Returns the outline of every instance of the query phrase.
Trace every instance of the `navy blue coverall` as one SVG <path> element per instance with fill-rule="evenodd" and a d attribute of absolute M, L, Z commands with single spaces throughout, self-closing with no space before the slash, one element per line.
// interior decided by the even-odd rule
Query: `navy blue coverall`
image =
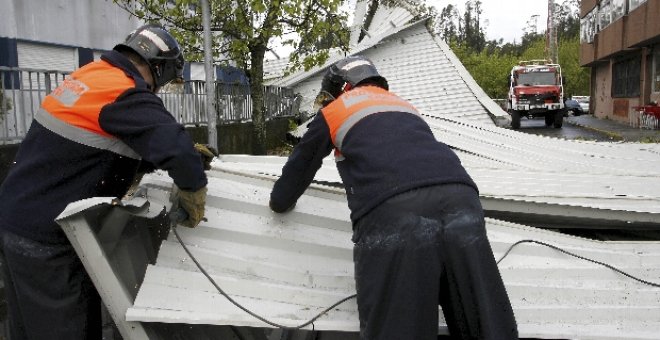
<path fill-rule="evenodd" d="M 151 91 L 135 66 L 122 54 L 112 51 L 75 72 L 46 99 L 54 106 L 71 108 L 71 112 L 63 112 L 62 117 L 68 117 L 67 123 L 45 111 L 46 100 L 21 145 L 8 175 L 0 188 L 0 244 L 6 296 L 9 308 L 7 325 L 12 339 L 101 339 L 100 299 L 88 275 L 63 231 L 54 220 L 70 202 L 100 196 L 121 198 L 131 185 L 138 167 L 150 169 L 157 168 L 166 170 L 182 190 L 196 191 L 207 184 L 200 156 L 195 150 L 190 136 L 165 108 L 162 101 Z M 121 88 L 107 78 L 110 74 L 128 87 Z M 68 123 L 86 123 L 91 129 L 80 129 Z M 91 115 L 83 117 L 83 111 Z M 75 106 L 84 102 L 82 107 Z"/>
<path fill-rule="evenodd" d="M 486 234 L 484 216 L 476 186 L 453 151 L 446 145 L 436 140 L 429 126 L 409 103 L 389 92 L 374 86 L 358 86 L 342 95 L 320 111 L 308 126 L 308 130 L 294 149 L 273 188 L 270 198 L 271 208 L 277 212 L 284 212 L 291 208 L 312 181 L 324 158 L 334 149 L 338 169 L 345 188 L 353 226 L 355 273 L 361 339 L 437 339 L 439 304 L 442 308 L 451 335 L 455 338 L 504 340 L 517 339 L 517 327 L 512 309 Z"/>

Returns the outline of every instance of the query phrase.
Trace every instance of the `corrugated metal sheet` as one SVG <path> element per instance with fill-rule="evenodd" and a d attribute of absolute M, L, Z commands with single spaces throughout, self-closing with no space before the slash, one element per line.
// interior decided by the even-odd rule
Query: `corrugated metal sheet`
<path fill-rule="evenodd" d="M 270 320 L 292 326 L 302 323 L 333 303 L 354 293 L 351 234 L 345 197 L 340 189 L 314 185 L 308 189 L 292 212 L 281 215 L 272 213 L 266 205 L 274 177 L 227 169 L 228 159 L 224 159 L 211 171 L 206 215 L 208 220 L 195 229 L 177 229 L 182 238 L 194 255 L 228 294 L 246 307 Z M 515 311 L 521 337 L 600 339 L 657 339 L 660 329 L 660 289 L 647 286 L 601 266 L 574 258 L 537 244 L 524 244 L 516 248 L 499 265 Z M 161 246 L 156 263 L 148 266 L 144 280 L 133 305 L 126 312 L 126 321 L 252 326 L 267 326 L 227 302 L 199 272 L 171 233 Z M 539 240 L 589 258 L 607 263 L 629 273 L 651 281 L 660 276 L 660 242 L 598 242 L 496 220 L 487 219 L 487 232 L 497 259 L 513 244 L 522 239 Z M 356 331 L 358 327 L 355 300 L 349 300 L 314 323 L 314 330 Z M 171 181 L 165 174 L 157 173 L 142 181 L 153 210 L 161 205 L 168 206 Z M 255 168 L 264 164 L 273 166 L 281 160 L 274 157 L 235 157 L 231 168 Z M 444 322 L 439 320 L 440 333 L 445 333 Z"/>
<path fill-rule="evenodd" d="M 350 48 L 358 50 L 363 49 L 367 46 L 371 46 L 378 43 L 381 38 L 386 35 L 391 34 L 392 30 L 406 26 L 413 17 L 407 10 L 399 7 L 389 7 L 385 5 L 379 6 L 371 22 L 371 26 L 365 30 L 368 34 L 359 44 L 357 41 L 363 27 L 364 16 L 367 9 L 367 1 L 356 1 L 355 6 L 354 21 L 351 27 Z M 273 60 L 266 60 L 264 64 L 264 81 L 270 85 L 289 86 L 294 82 L 302 79 L 321 70 L 344 57 L 346 55 L 338 49 L 334 49 L 330 51 L 330 61 L 323 65 L 308 72 L 301 71 L 286 77 L 284 72 L 288 64 L 288 58 L 284 58 Z"/>
<path fill-rule="evenodd" d="M 438 117 L 451 117 L 493 126 L 492 114 L 502 115 L 501 110 L 491 99 L 487 97 L 457 60 L 444 42 L 433 37 L 425 27 L 423 20 L 399 31 L 391 32 L 387 37 L 379 38 L 375 45 L 372 41 L 364 42 L 369 47 L 355 52 L 371 59 L 375 64 L 381 74 L 387 78 L 393 92 L 408 100 L 425 114 Z M 319 89 L 323 73 L 318 70 L 298 74 L 275 84 L 290 86 L 302 96 L 301 110 L 311 112 L 313 101 Z M 338 54 L 331 58 L 327 66 L 345 56 Z"/>
<path fill-rule="evenodd" d="M 655 223 L 660 230 L 660 174 L 657 170 L 660 166 L 660 148 L 653 144 L 617 143 L 603 143 L 566 140 L 535 136 L 507 129 L 427 116 L 428 121 L 437 139 L 447 144 L 455 150 L 479 187 L 481 196 L 486 202 L 486 208 L 508 211 L 524 211 L 534 207 L 533 214 L 559 217 L 566 216 L 627 222 Z M 218 165 L 224 169 L 279 176 L 285 158 L 251 158 L 247 156 L 224 156 Z M 328 158 L 314 180 L 325 183 L 342 183 L 332 159 Z"/>
<path fill-rule="evenodd" d="M 283 77 L 285 73 L 285 70 L 289 63 L 289 58 L 281 58 L 279 59 L 270 59 L 264 61 L 264 70 L 263 68 L 264 76 L 264 83 L 270 83 L 271 81 L 279 79 Z"/>
<path fill-rule="evenodd" d="M 366 15 L 368 0 L 355 0 L 355 6 L 353 14 L 353 21 L 350 29 L 349 46 L 356 46 L 358 43 L 359 37 L 362 31 L 364 24 L 365 15 Z"/>
<path fill-rule="evenodd" d="M 438 139 L 454 149 L 478 184 L 485 209 L 559 217 L 638 222 L 657 227 L 660 213 L 660 149 L 657 145 L 580 142 L 533 136 L 483 123 L 488 114 L 497 116 L 493 104 L 477 86 L 444 43 L 431 37 L 421 22 L 404 27 L 396 27 L 354 50 L 372 59 L 391 83 L 393 91 L 412 101 L 422 111 Z M 303 323 L 334 302 L 354 293 L 351 233 L 348 209 L 333 160 L 328 158 L 316 177 L 318 183 L 311 186 L 290 214 L 273 214 L 267 206 L 270 189 L 286 159 L 281 157 L 222 156 L 209 173 L 208 220 L 195 229 L 177 229 L 195 256 L 232 298 L 270 320 L 292 326 Z M 575 258 L 538 244 L 526 243 L 517 247 L 499 266 L 515 311 L 521 337 L 600 339 L 657 339 L 660 332 L 660 291 L 599 265 Z M 91 275 L 102 292 L 114 291 L 123 296 L 120 304 L 104 296 L 113 311 L 126 311 L 117 319 L 127 334 L 140 329 L 140 322 L 153 322 L 267 327 L 228 302 L 199 272 L 171 233 L 161 245 L 156 263 L 149 265 L 133 305 L 126 308 L 127 295 L 120 288 L 104 289 L 116 282 Z M 657 281 L 660 276 L 660 242 L 599 242 L 487 218 L 488 235 L 497 259 L 515 242 L 530 238 L 612 265 L 644 280 Z M 358 324 L 355 300 L 349 300 L 314 323 L 314 330 L 357 331 Z M 90 230 L 98 230 L 93 218 L 84 218 L 86 211 L 97 217 L 91 206 L 100 204 L 96 201 L 70 206 L 62 222 L 69 237 L 88 236 Z M 168 206 L 172 182 L 163 172 L 146 176 L 142 183 L 152 213 Z M 281 81 L 312 95 L 317 92 L 320 69 L 294 75 Z M 89 271 L 112 271 L 93 264 L 103 253 L 94 249 L 92 237 L 80 238 L 86 242 L 74 242 L 78 252 L 94 256 L 82 256 Z M 439 321 L 439 331 L 446 333 L 443 319 Z"/>
<path fill-rule="evenodd" d="M 368 27 L 367 31 L 370 37 L 373 38 L 385 34 L 393 28 L 405 26 L 407 24 L 413 19 L 413 15 L 406 9 L 399 7 L 390 7 L 386 5 L 380 5 L 377 10 L 372 19 L 370 27 Z M 369 37 L 365 37 L 365 39 L 369 39 Z"/>
<path fill-rule="evenodd" d="M 55 71 L 61 71 L 70 72 L 76 69 L 78 65 L 77 53 L 75 48 L 69 47 L 64 47 L 20 41 L 17 43 L 18 63 L 18 67 L 24 68 L 41 69 Z"/>

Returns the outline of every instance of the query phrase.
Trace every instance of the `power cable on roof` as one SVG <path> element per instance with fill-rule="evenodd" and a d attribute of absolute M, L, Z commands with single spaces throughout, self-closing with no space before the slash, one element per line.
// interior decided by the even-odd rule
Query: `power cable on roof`
<path fill-rule="evenodd" d="M 357 296 L 357 294 L 350 295 L 340 300 L 306 322 L 294 327 L 287 326 L 276 323 L 266 319 L 263 317 L 251 311 L 237 302 L 226 293 L 222 289 L 200 264 L 183 242 L 177 231 L 176 227 L 173 226 L 172 229 L 177 239 L 184 249 L 184 250 L 199 269 L 213 285 L 218 291 L 222 295 L 226 298 L 233 304 L 242 310 L 259 320 L 274 327 L 291 330 L 301 329 L 311 324 L 315 321 L 329 311 L 348 300 L 349 300 Z"/>
<path fill-rule="evenodd" d="M 269 325 L 279 328 L 289 330 L 294 330 L 301 329 L 311 324 L 314 328 L 313 322 L 331 310 L 343 303 L 357 296 L 357 294 L 353 294 L 338 301 L 309 320 L 297 326 L 292 327 L 279 324 L 271 321 L 255 313 L 243 306 L 228 295 L 215 281 L 201 265 L 183 242 L 177 231 L 176 226 L 172 226 L 175 236 L 185 251 L 200 271 L 213 285 L 221 295 L 228 299 L 228 301 L 255 318 Z M 500 259 L 495 262 L 499 265 L 502 260 L 508 256 L 514 247 L 524 243 L 533 243 L 545 246 L 570 256 L 600 265 L 634 280 L 647 285 L 660 288 L 660 283 L 656 283 L 641 279 L 623 271 L 613 266 L 603 262 L 587 258 L 565 250 L 559 247 L 540 241 L 528 239 L 524 239 L 516 242 L 511 245 Z"/>

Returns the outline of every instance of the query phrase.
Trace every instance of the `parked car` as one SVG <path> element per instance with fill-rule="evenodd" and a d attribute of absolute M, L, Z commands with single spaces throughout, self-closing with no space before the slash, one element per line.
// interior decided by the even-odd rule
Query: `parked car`
<path fill-rule="evenodd" d="M 577 101 L 581 107 L 584 114 L 589 113 L 590 100 L 590 96 L 572 96 L 572 99 Z"/>
<path fill-rule="evenodd" d="M 574 99 L 568 99 L 565 101 L 566 117 L 570 114 L 574 116 L 578 116 L 586 113 L 578 101 Z"/>

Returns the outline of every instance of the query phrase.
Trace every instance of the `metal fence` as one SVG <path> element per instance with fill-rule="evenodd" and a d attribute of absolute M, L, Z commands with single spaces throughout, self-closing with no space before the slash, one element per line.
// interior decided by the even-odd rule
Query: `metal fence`
<path fill-rule="evenodd" d="M 649 105 L 645 106 L 640 106 L 634 107 L 632 112 L 629 115 L 629 122 L 632 127 L 637 127 L 645 129 L 660 129 L 660 107 L 653 105 Z"/>
<path fill-rule="evenodd" d="M 0 67 L 0 143 L 4 144 L 20 142 L 26 134 L 34 116 L 45 96 L 58 86 L 65 78 L 68 72 L 40 70 L 21 68 Z M 207 124 L 208 120 L 206 110 L 206 90 L 204 81 L 188 81 L 181 85 L 168 86 L 158 93 L 167 108 L 179 123 L 186 125 L 202 126 Z M 249 85 L 217 83 L 216 82 L 216 101 L 214 110 L 219 124 L 225 124 L 250 121 L 252 117 L 252 99 L 250 93 Z M 264 86 L 264 106 L 266 119 L 271 119 L 279 117 L 298 117 L 301 98 L 293 93 L 291 89 L 278 87 Z"/>
<path fill-rule="evenodd" d="M 27 132 L 34 116 L 45 96 L 58 86 L 64 79 L 66 73 L 58 71 L 50 71 L 20 68 L 14 68 L 0 67 L 0 140 L 3 144 L 20 142 Z"/>
<path fill-rule="evenodd" d="M 165 105 L 180 123 L 187 125 L 205 125 L 208 121 L 206 114 L 206 90 L 204 81 L 188 81 L 181 85 L 169 86 L 160 91 L 159 95 L 163 100 Z M 252 117 L 252 101 L 249 84 L 232 84 L 216 82 L 215 86 L 216 98 L 214 111 L 217 115 L 217 123 L 222 124 L 250 121 Z M 295 117 L 299 116 L 300 97 L 294 94 L 291 89 L 271 86 L 264 86 L 264 111 L 267 119 L 282 117 Z"/>

